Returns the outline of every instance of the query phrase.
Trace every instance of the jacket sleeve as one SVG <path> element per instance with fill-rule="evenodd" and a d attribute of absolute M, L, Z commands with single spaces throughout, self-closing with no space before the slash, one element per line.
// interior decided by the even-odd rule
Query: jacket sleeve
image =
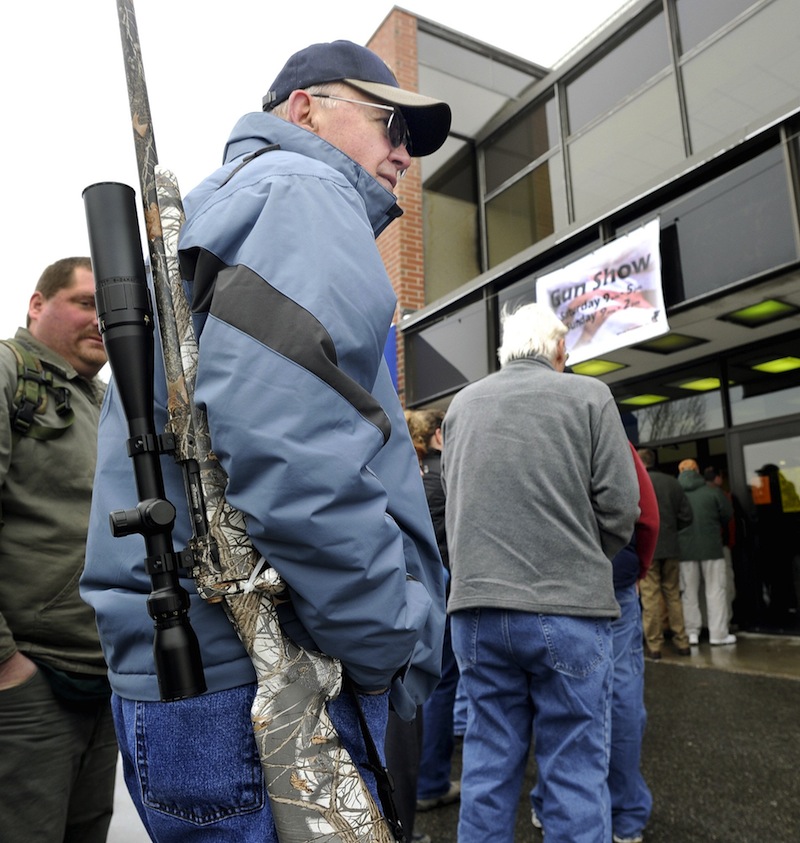
<path fill-rule="evenodd" d="M 182 235 L 181 249 L 212 254 L 216 263 L 204 297 L 207 307 L 199 343 L 196 400 L 206 410 L 214 449 L 228 475 L 227 499 L 245 515 L 250 539 L 290 587 L 292 609 L 309 639 L 298 641 L 340 659 L 356 683 L 369 691 L 387 687 L 421 647 L 430 663 L 437 661 L 437 631 L 444 621 L 443 581 L 416 459 L 382 355 L 396 301 L 358 195 L 344 180 L 294 177 L 241 186 L 190 219 Z"/>
<path fill-rule="evenodd" d="M 631 449 L 639 485 L 639 504 L 640 514 L 636 524 L 636 548 L 640 563 L 639 579 L 643 578 L 650 566 L 654 555 L 659 532 L 660 522 L 658 503 L 653 485 L 646 468 L 637 453 L 632 444 Z"/>
<path fill-rule="evenodd" d="M 0 493 L 3 490 L 11 461 L 13 440 L 13 435 L 11 427 L 11 410 L 17 382 L 16 365 L 9 349 L 0 347 L 0 385 L 2 389 L 0 396 Z M 12 633 L 2 613 L 2 606 L 0 606 L 0 662 L 7 660 L 16 652 L 16 644 Z M 3 519 L 2 504 L 2 494 L 0 494 L 0 530 L 2 530 Z"/>
<path fill-rule="evenodd" d="M 422 478 L 430 514 L 440 555 L 445 568 L 449 569 L 449 555 L 447 547 L 445 519 L 445 508 L 446 500 L 441 474 L 435 473 L 433 474 L 425 474 Z"/>
<path fill-rule="evenodd" d="M 691 525 L 693 521 L 693 513 L 689 499 L 680 485 L 676 483 L 674 488 L 676 489 L 675 495 L 676 501 L 677 525 L 677 530 L 682 530 Z"/>

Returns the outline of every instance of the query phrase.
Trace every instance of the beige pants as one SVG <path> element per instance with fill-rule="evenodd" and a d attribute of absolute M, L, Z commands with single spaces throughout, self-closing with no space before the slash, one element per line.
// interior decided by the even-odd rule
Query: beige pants
<path fill-rule="evenodd" d="M 689 644 L 684 623 L 684 616 L 680 590 L 680 562 L 676 559 L 658 559 L 653 561 L 645 578 L 640 581 L 640 593 L 643 617 L 643 630 L 647 646 L 650 652 L 660 652 L 664 641 L 663 617 L 665 607 L 670 628 L 673 633 L 673 644 L 679 648 L 687 648 Z"/>

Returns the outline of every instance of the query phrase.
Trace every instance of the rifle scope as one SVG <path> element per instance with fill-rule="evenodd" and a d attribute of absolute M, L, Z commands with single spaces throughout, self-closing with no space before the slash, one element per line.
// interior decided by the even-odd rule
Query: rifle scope
<path fill-rule="evenodd" d="M 125 184 L 107 182 L 91 185 L 83 191 L 95 285 L 99 328 L 129 427 L 128 453 L 133 463 L 139 503 L 132 509 L 110 513 L 111 532 L 117 537 L 138 533 L 143 536 L 146 550 L 145 568 L 153 583 L 146 607 L 154 623 L 154 655 L 161 697 L 164 702 L 199 695 L 206 690 L 198 641 L 188 619 L 189 594 L 180 584 L 181 556 L 174 551 L 172 537 L 176 509 L 166 498 L 159 455 L 166 450 L 164 438 L 156 434 L 154 418 L 154 321 L 143 258 L 133 189 Z"/>

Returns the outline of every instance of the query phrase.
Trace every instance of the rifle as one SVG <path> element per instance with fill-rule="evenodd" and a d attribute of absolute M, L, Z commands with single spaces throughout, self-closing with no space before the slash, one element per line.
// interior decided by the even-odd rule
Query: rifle
<path fill-rule="evenodd" d="M 323 654 L 305 651 L 283 635 L 276 613 L 275 602 L 285 598 L 285 584 L 248 540 L 243 515 L 225 501 L 226 476 L 211 448 L 206 419 L 193 402 L 197 350 L 190 310 L 178 269 L 177 237 L 184 218 L 180 193 L 173 174 L 158 166 L 138 35 L 132 0 L 118 0 L 118 12 L 145 221 L 168 391 L 168 429 L 162 441 L 150 446 L 150 451 L 171 450 L 182 469 L 194 534 L 187 550 L 176 555 L 185 567 L 190 566 L 201 598 L 222 604 L 253 662 L 259 684 L 250 714 L 279 839 L 284 843 L 387 843 L 404 838 L 385 786 L 386 776 L 365 733 L 387 817 L 382 815 L 331 722 L 324 702 L 337 696 L 342 688 L 342 664 Z M 115 334 L 144 333 L 147 294 L 143 262 L 132 254 L 139 239 L 132 189 L 124 185 L 97 184 L 86 188 L 84 194 L 96 282 L 100 330 L 109 349 Z M 132 379 L 138 399 L 124 406 L 131 430 L 142 428 L 140 401 L 152 405 L 152 357 L 141 340 L 108 358 L 116 381 L 127 378 L 117 370 L 139 369 L 140 375 Z M 142 532 L 146 543 L 156 537 L 162 542 L 171 525 L 169 503 L 156 483 L 155 493 L 117 519 L 128 532 Z M 114 313 L 119 289 L 129 290 L 135 303 L 126 318 Z M 104 253 L 126 237 L 125 261 Z M 188 605 L 177 608 L 182 632 L 189 639 Z M 177 583 L 178 562 L 171 560 L 166 576 L 171 583 Z M 107 229 L 112 220 L 125 233 L 115 238 Z M 172 680 L 159 674 L 159 687 L 169 689 Z M 158 463 L 156 459 L 137 458 L 134 465 Z M 157 671 L 172 669 L 156 658 Z M 199 693 L 204 689 L 198 682 L 190 692 Z"/>

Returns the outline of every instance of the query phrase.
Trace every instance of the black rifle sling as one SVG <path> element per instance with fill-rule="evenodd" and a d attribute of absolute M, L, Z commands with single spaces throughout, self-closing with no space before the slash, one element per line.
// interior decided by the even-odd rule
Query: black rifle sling
<path fill-rule="evenodd" d="M 366 766 L 375 776 L 378 793 L 385 820 L 397 843 L 407 843 L 408 839 L 397 811 L 393 796 L 394 784 L 391 774 L 383 763 L 368 726 L 360 701 L 358 693 L 352 681 L 345 673 L 343 682 L 353 698 L 365 744 L 368 760 Z"/>
<path fill-rule="evenodd" d="M 245 156 L 238 166 L 234 168 L 217 188 L 218 189 L 226 185 L 240 170 L 254 159 L 267 152 L 278 150 L 280 149 L 280 144 L 271 144 L 264 147 L 260 148 L 254 152 Z"/>

